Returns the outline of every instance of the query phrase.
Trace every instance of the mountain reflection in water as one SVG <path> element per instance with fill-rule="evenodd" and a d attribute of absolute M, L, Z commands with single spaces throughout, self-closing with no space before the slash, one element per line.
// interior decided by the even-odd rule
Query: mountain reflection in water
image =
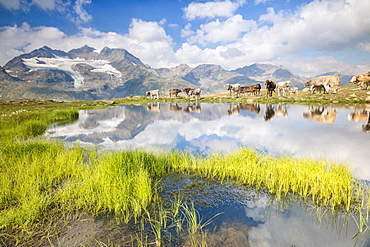
<path fill-rule="evenodd" d="M 83 144 L 98 144 L 105 148 L 144 148 L 148 150 L 177 149 L 186 150 L 204 155 L 208 155 L 217 152 L 231 152 L 241 146 L 245 146 L 278 155 L 283 153 L 299 156 L 324 157 L 339 162 L 349 162 L 357 179 L 370 180 L 370 153 L 367 149 L 370 145 L 370 121 L 368 109 L 355 109 L 293 105 L 249 104 L 172 103 L 166 104 L 153 103 L 146 105 L 124 105 L 112 107 L 106 109 L 80 110 L 79 121 L 63 126 L 53 126 L 45 132 L 47 137 L 60 139 L 71 142 L 79 142 Z"/>

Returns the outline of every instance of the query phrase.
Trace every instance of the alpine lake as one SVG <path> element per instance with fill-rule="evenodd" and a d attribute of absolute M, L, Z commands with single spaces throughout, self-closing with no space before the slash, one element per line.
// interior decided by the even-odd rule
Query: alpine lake
<path fill-rule="evenodd" d="M 103 109 L 79 110 L 79 118 L 75 122 L 67 124 L 52 124 L 43 135 L 48 138 L 62 140 L 68 143 L 78 143 L 82 146 L 95 147 L 99 150 L 141 149 L 153 152 L 171 152 L 181 150 L 204 157 L 220 153 L 231 153 L 242 147 L 248 147 L 263 153 L 301 157 L 324 158 L 340 163 L 347 163 L 357 180 L 367 185 L 370 181 L 370 124 L 369 109 L 363 108 L 282 104 L 244 103 L 207 103 L 201 102 L 167 103 L 154 102 L 144 105 L 117 105 Z M 179 194 L 186 205 L 193 205 L 201 227 L 206 233 L 196 245 L 191 241 L 183 241 L 169 228 L 161 234 L 168 236 L 161 246 L 369 246 L 370 238 L 368 229 L 359 233 L 358 216 L 344 211 L 333 211 L 311 205 L 292 195 L 286 196 L 278 200 L 271 193 L 228 180 L 220 181 L 200 178 L 189 174 L 168 174 L 157 183 L 165 205 L 172 205 Z M 59 236 L 59 246 L 136 246 L 155 245 L 150 239 L 143 239 L 146 233 L 155 235 L 153 225 L 140 233 L 108 217 L 93 218 L 88 215 L 83 215 L 70 224 L 69 229 Z M 136 239 L 134 245 L 132 239 Z"/>

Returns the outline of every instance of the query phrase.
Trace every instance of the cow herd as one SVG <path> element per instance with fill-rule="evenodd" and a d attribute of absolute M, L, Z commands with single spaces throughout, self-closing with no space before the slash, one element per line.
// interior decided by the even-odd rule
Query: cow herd
<path fill-rule="evenodd" d="M 177 97 L 179 93 L 186 93 L 184 94 L 188 97 L 195 97 L 193 98 L 198 99 L 200 98 L 201 90 L 200 88 L 184 88 L 182 89 L 170 89 L 168 90 L 168 94 L 170 98 L 173 96 Z M 152 99 L 154 98 L 159 100 L 160 94 L 159 90 L 151 90 L 146 92 L 146 96 L 148 96 Z"/>
<path fill-rule="evenodd" d="M 330 75 L 326 76 L 321 76 L 317 78 L 312 79 L 306 82 L 304 86 L 309 87 L 312 94 L 316 91 L 325 91 L 322 93 L 329 93 L 329 91 L 333 91 L 333 93 L 336 93 L 339 87 L 340 80 L 338 76 L 334 75 Z M 287 93 L 292 94 L 298 94 L 298 87 L 290 87 L 292 82 L 288 81 L 276 82 L 270 79 L 265 80 L 266 96 L 272 98 L 273 92 L 277 92 L 278 96 L 287 96 Z M 246 95 L 248 94 L 257 96 L 261 96 L 261 83 L 257 83 L 249 86 L 243 86 L 240 84 L 226 84 L 226 90 L 230 92 L 230 96 L 235 95 L 240 98 L 240 95 Z M 181 89 L 169 89 L 168 94 L 170 98 L 173 96 L 177 97 L 179 93 L 185 93 L 186 97 L 193 97 L 196 99 L 200 99 L 201 89 L 199 88 L 185 88 Z M 355 76 L 351 78 L 350 82 L 358 85 L 359 89 L 360 88 L 370 89 L 370 70 L 368 74 L 362 74 Z M 152 99 L 154 98 L 159 99 L 160 95 L 159 90 L 152 90 L 145 93 Z"/>

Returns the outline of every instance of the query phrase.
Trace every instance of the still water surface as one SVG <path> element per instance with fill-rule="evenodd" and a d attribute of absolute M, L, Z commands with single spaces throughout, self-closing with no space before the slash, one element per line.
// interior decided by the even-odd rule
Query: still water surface
<path fill-rule="evenodd" d="M 324 157 L 337 162 L 345 162 L 351 165 L 356 178 L 370 181 L 370 152 L 369 113 L 366 109 L 357 110 L 344 108 L 318 107 L 295 105 L 243 104 L 210 104 L 206 103 L 192 104 L 174 104 L 124 105 L 104 109 L 86 110 L 80 111 L 79 121 L 63 126 L 52 126 L 45 135 L 50 138 L 56 138 L 71 142 L 78 142 L 85 145 L 98 145 L 104 148 L 114 149 L 127 148 L 143 148 L 149 150 L 165 150 L 178 149 L 206 155 L 216 152 L 231 152 L 241 146 L 251 147 L 261 151 L 278 155 L 283 154 L 290 154 L 298 156 Z M 204 221 L 219 213 L 224 213 L 213 220 L 216 225 L 207 237 L 211 246 L 235 246 L 370 246 L 368 231 L 355 237 L 358 228 L 352 216 L 337 214 L 322 214 L 309 206 L 293 203 L 283 206 L 271 202 L 269 195 L 263 194 L 258 195 L 255 191 L 224 183 L 223 185 L 212 184 L 207 188 L 203 187 L 208 184 L 190 177 L 165 177 L 160 186 L 167 192 L 181 190 L 185 194 L 190 185 L 200 184 L 203 188 L 191 187 L 192 193 L 186 196 L 191 201 L 200 201 L 213 206 L 204 208 L 197 206 Z"/>
<path fill-rule="evenodd" d="M 79 142 L 85 144 L 98 144 L 105 148 L 144 148 L 148 150 L 179 149 L 207 155 L 216 152 L 231 152 L 241 146 L 245 146 L 275 154 L 290 154 L 298 156 L 324 157 L 337 162 L 344 162 L 349 163 L 357 179 L 370 180 L 370 151 L 369 114 L 367 110 L 357 110 L 344 108 L 318 107 L 295 105 L 225 104 L 210 104 L 206 103 L 192 104 L 179 104 L 122 105 L 105 109 L 85 110 L 80 111 L 79 120 L 72 124 L 61 126 L 54 126 L 47 131 L 46 136 L 52 138 L 57 138 L 70 142 Z"/>

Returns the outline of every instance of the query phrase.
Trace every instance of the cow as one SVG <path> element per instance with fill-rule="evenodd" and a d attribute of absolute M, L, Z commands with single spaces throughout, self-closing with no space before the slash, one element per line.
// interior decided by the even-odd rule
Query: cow
<path fill-rule="evenodd" d="M 350 81 L 351 83 L 355 83 L 359 86 L 357 87 L 363 88 L 361 87 L 366 86 L 365 90 L 366 88 L 367 90 L 370 86 L 370 74 L 359 74 L 361 75 L 353 76 Z"/>
<path fill-rule="evenodd" d="M 175 96 L 176 98 L 181 91 L 182 93 L 182 90 L 180 89 L 168 89 L 168 92 L 170 99 L 173 94 Z"/>
<path fill-rule="evenodd" d="M 196 88 L 196 89 L 189 91 L 189 96 L 193 96 L 196 98 L 194 99 L 198 99 L 200 98 L 201 90 L 200 88 Z"/>
<path fill-rule="evenodd" d="M 267 79 L 265 83 L 265 84 L 267 91 L 267 97 L 272 97 L 272 93 L 275 91 L 276 87 L 276 83 L 273 81 L 269 79 Z"/>
<path fill-rule="evenodd" d="M 298 94 L 298 87 L 290 87 L 292 88 L 288 88 L 288 92 L 291 94 L 289 95 L 294 94 Z"/>
<path fill-rule="evenodd" d="M 240 94 L 244 94 L 245 95 L 246 93 L 250 93 L 255 94 L 256 90 L 256 88 L 251 86 L 243 86 L 241 87 L 240 88 Z"/>
<path fill-rule="evenodd" d="M 230 95 L 231 97 L 232 93 L 236 93 L 238 98 L 240 94 L 241 85 L 239 84 L 227 84 L 225 85 L 227 90 L 230 91 Z"/>
<path fill-rule="evenodd" d="M 316 107 L 310 106 L 308 112 L 304 112 L 303 114 L 304 118 L 306 118 L 315 122 L 320 123 L 328 124 L 332 124 L 335 122 L 336 118 L 336 110 L 333 108 L 331 108 L 329 112 L 326 107 Z"/>
<path fill-rule="evenodd" d="M 276 83 L 276 88 L 278 92 L 278 96 L 281 96 L 281 91 L 284 97 L 285 95 L 286 97 L 286 91 L 287 91 L 290 84 L 290 81 L 282 81 L 284 82 L 280 82 Z"/>
<path fill-rule="evenodd" d="M 317 78 L 310 80 L 305 83 L 305 86 L 310 86 L 311 93 L 314 94 L 314 88 L 317 87 L 323 87 L 324 89 L 324 94 L 328 92 L 331 87 L 333 89 L 333 93 L 336 93 L 336 91 L 338 87 L 340 81 L 338 76 L 332 75 L 328 75 L 330 76 L 321 76 Z"/>
<path fill-rule="evenodd" d="M 185 94 L 188 96 L 186 97 L 190 97 L 190 94 L 189 93 L 194 90 L 196 89 L 194 88 L 183 88 L 182 91 L 186 93 Z"/>
<path fill-rule="evenodd" d="M 255 89 L 254 93 L 256 94 L 254 95 L 260 95 L 261 85 L 261 83 L 255 83 L 257 84 L 252 84 L 251 87 Z"/>
<path fill-rule="evenodd" d="M 151 99 L 156 97 L 158 100 L 160 95 L 159 90 L 150 90 L 152 91 L 147 91 L 146 94 L 148 97 L 149 95 Z"/>

